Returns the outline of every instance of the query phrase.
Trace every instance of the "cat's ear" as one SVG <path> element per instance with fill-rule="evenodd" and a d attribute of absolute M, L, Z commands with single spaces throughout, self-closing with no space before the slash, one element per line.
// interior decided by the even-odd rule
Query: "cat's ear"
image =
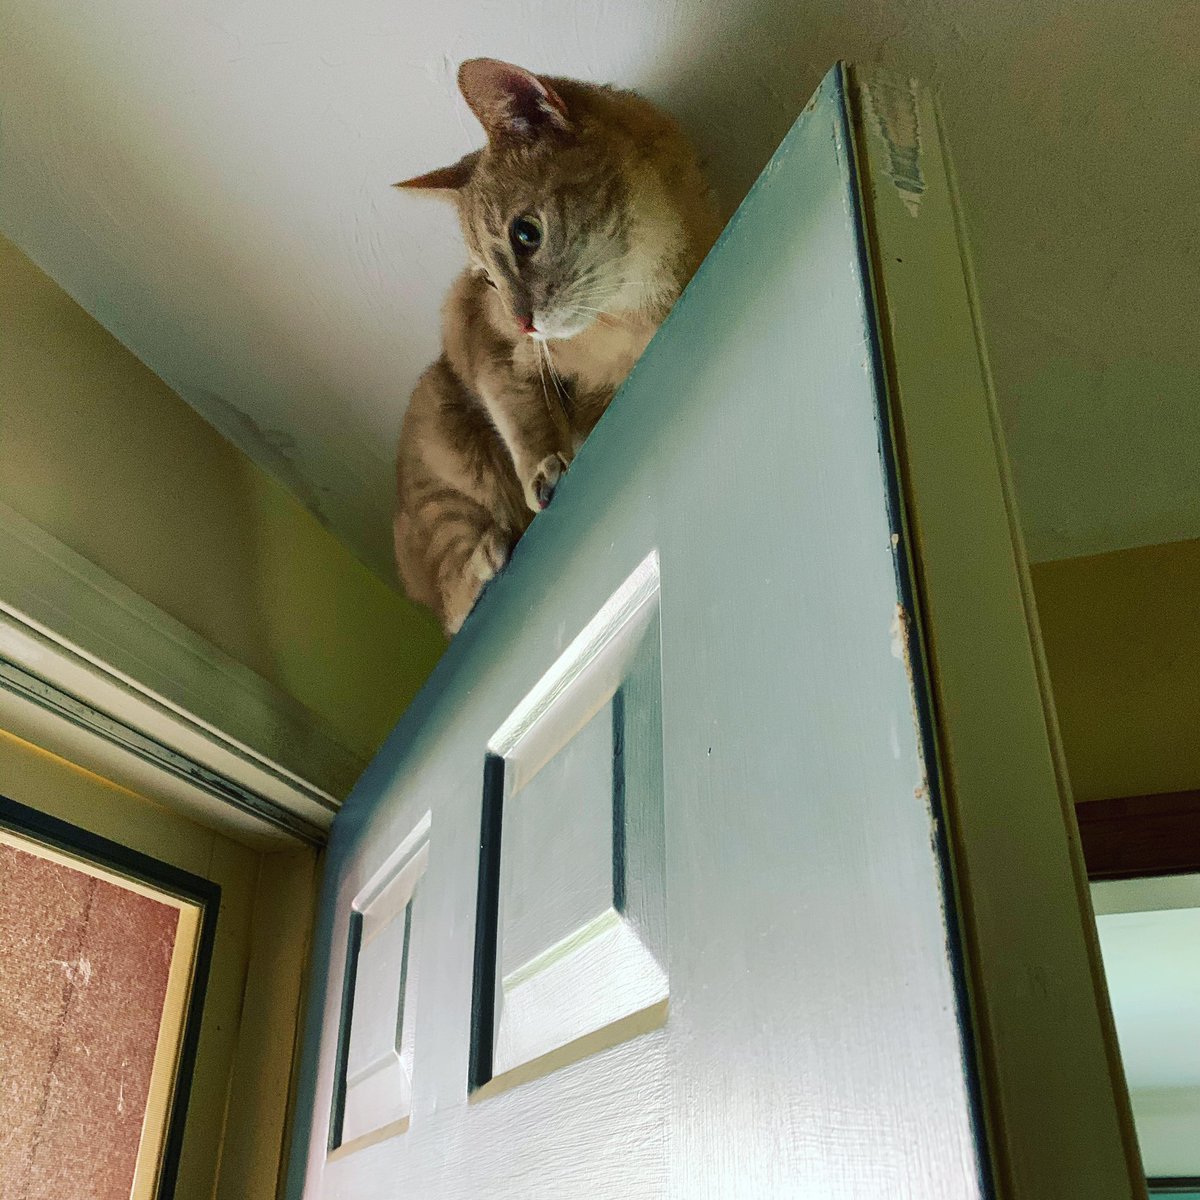
<path fill-rule="evenodd" d="M 528 140 L 548 129 L 564 130 L 570 126 L 566 105 L 554 89 L 529 71 L 494 59 L 480 58 L 463 62 L 458 73 L 459 88 L 470 107 L 485 128 L 490 141 L 513 139 Z"/>
<path fill-rule="evenodd" d="M 468 184 L 480 155 L 481 151 L 473 151 L 455 163 L 394 184 L 396 188 L 408 190 L 423 190 L 455 197 Z"/>

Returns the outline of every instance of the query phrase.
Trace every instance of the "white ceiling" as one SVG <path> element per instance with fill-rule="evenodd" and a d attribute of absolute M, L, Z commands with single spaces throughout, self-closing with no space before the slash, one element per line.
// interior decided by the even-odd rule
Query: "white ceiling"
<path fill-rule="evenodd" d="M 454 158 L 481 139 L 452 86 L 458 60 L 486 53 L 546 71 L 634 85 L 680 114 L 698 141 L 728 205 L 743 194 L 827 67 L 839 56 L 906 70 L 939 88 L 974 249 L 993 364 L 1033 558 L 1048 559 L 1200 535 L 1200 346 L 1196 300 L 1200 271 L 1195 192 L 1200 175 L 1200 24 L 1192 1 L 981 3 L 976 0 L 812 0 L 444 0 L 434 5 L 404 0 L 188 0 L 0 0 L 0 228 L 235 442 L 280 478 L 381 573 L 390 572 L 391 453 L 408 389 L 436 349 L 437 304 L 461 256 L 450 213 L 386 185 Z"/>

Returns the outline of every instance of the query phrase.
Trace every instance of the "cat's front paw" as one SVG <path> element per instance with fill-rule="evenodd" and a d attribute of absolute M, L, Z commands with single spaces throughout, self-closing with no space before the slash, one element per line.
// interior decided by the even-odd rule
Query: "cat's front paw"
<path fill-rule="evenodd" d="M 525 489 L 527 502 L 531 510 L 536 513 L 545 509 L 553 498 L 559 482 L 568 465 L 564 457 L 556 452 L 545 457 L 537 466 Z"/>

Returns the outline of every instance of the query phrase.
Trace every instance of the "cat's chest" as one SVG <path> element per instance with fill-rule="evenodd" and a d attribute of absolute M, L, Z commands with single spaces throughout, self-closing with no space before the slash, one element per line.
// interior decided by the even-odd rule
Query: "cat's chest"
<path fill-rule="evenodd" d="M 552 357 L 559 374 L 571 381 L 577 390 L 584 392 L 611 392 L 621 385 L 653 335 L 653 328 L 641 322 L 634 325 L 595 325 L 576 338 L 551 344 Z"/>

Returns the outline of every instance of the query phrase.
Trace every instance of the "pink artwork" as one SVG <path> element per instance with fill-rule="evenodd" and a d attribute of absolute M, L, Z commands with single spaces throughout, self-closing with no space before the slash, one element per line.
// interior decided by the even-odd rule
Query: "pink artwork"
<path fill-rule="evenodd" d="M 177 909 L 76 869 L 0 844 L 0 1131 L 0 1200 L 128 1200 L 134 1174 L 179 915 Z"/>

